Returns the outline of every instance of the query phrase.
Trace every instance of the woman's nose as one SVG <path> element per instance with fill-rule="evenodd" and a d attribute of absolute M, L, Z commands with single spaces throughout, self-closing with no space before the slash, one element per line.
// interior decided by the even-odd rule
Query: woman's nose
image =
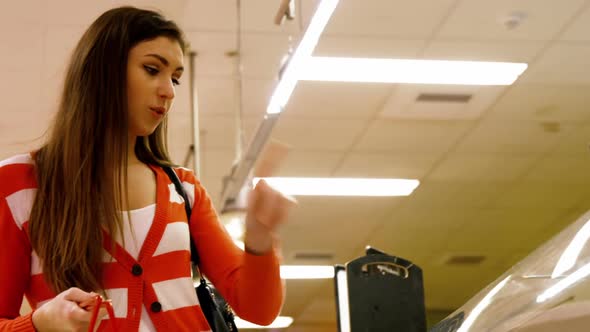
<path fill-rule="evenodd" d="M 173 99 L 175 96 L 175 88 L 172 81 L 171 80 L 167 80 L 163 82 L 162 81 L 158 88 L 158 95 L 162 98 L 169 99 Z"/>

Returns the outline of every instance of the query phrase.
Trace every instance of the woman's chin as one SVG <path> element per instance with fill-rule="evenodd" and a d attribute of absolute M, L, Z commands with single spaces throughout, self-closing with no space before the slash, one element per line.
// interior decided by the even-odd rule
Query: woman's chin
<path fill-rule="evenodd" d="M 137 128 L 134 130 L 130 130 L 130 134 L 137 137 L 141 137 L 148 136 L 154 133 L 157 127 L 149 128 L 151 127 L 146 127 L 142 128 Z"/>

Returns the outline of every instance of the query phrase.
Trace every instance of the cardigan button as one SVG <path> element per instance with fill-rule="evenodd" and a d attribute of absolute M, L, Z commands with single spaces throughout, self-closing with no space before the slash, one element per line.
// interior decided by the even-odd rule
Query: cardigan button
<path fill-rule="evenodd" d="M 140 276 L 143 272 L 143 271 L 142 267 L 138 264 L 134 264 L 132 267 L 131 272 L 134 276 Z"/>
<path fill-rule="evenodd" d="M 156 313 L 161 311 L 162 309 L 162 307 L 160 303 L 156 301 L 157 302 L 153 302 L 150 307 L 152 312 L 154 312 Z"/>

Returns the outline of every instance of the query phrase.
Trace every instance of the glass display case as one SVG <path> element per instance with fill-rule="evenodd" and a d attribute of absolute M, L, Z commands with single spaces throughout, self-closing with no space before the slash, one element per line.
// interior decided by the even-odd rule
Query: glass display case
<path fill-rule="evenodd" d="M 430 332 L 466 332 L 470 331 L 503 332 L 588 331 L 590 326 L 590 210 L 561 232 L 545 243 L 494 281 L 447 318 L 430 329 Z"/>

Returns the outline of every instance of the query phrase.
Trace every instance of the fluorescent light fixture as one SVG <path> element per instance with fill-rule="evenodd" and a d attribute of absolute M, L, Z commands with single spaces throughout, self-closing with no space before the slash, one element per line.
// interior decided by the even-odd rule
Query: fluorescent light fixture
<path fill-rule="evenodd" d="M 403 196 L 410 195 L 419 184 L 418 180 L 409 179 L 345 178 L 304 178 L 271 177 L 267 178 L 263 178 L 270 186 L 287 195 L 302 196 Z M 253 182 L 255 184 L 262 178 L 254 178 Z"/>
<path fill-rule="evenodd" d="M 329 279 L 334 278 L 334 266 L 307 265 L 309 266 L 286 265 L 280 266 L 280 274 L 282 279 Z"/>
<path fill-rule="evenodd" d="M 243 241 L 234 239 L 233 241 L 235 245 L 239 248 L 243 250 L 245 250 L 245 243 Z"/>
<path fill-rule="evenodd" d="M 563 253 L 555 267 L 551 277 L 554 278 L 558 277 L 573 267 L 580 254 L 586 243 L 590 237 L 590 219 L 585 224 L 577 233 L 574 238 Z"/>
<path fill-rule="evenodd" d="M 339 324 L 340 332 L 351 332 L 350 321 L 350 311 L 348 297 L 348 291 L 347 272 L 345 268 L 337 268 L 336 275 L 337 294 L 338 300 L 338 310 Z"/>
<path fill-rule="evenodd" d="M 311 55 L 324 29 L 338 4 L 339 0 L 322 0 L 319 4 L 301 41 L 284 69 L 279 82 L 274 91 L 267 108 L 267 113 L 271 114 L 280 113 L 287 103 L 298 81 L 298 73 L 301 71 L 306 59 Z"/>
<path fill-rule="evenodd" d="M 526 63 L 491 62 L 431 60 L 391 59 L 332 57 L 308 57 L 298 72 L 299 80 L 324 81 L 358 82 L 393 83 L 424 84 L 489 85 L 510 85 L 527 69 Z"/>
<path fill-rule="evenodd" d="M 234 239 L 243 239 L 245 231 L 245 229 L 244 218 L 240 218 L 239 216 L 235 216 L 228 221 L 224 225 L 230 236 Z"/>
<path fill-rule="evenodd" d="M 238 329 L 275 329 L 286 328 L 290 326 L 293 322 L 293 318 L 285 316 L 279 316 L 270 325 L 266 326 L 262 326 L 254 324 L 237 317 L 236 316 L 234 320 Z"/>
<path fill-rule="evenodd" d="M 546 290 L 536 298 L 537 303 L 543 302 L 557 295 L 575 283 L 587 277 L 590 273 L 590 263 L 588 263 L 565 278 L 561 280 Z"/>
<path fill-rule="evenodd" d="M 485 308 L 489 306 L 493 297 L 503 288 L 510 279 L 510 275 L 504 279 L 499 283 L 479 302 L 469 314 L 462 325 L 456 332 L 468 332 L 475 321 Z"/>

